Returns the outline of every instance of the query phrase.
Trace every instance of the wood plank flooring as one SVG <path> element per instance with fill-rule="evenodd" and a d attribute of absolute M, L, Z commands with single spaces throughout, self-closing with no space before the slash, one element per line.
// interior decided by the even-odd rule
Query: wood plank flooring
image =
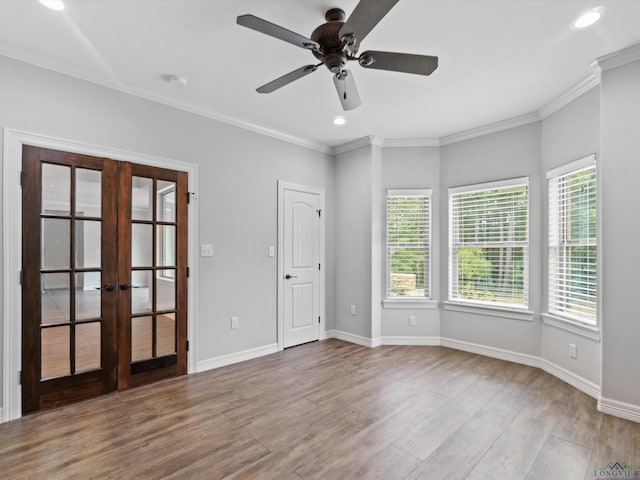
<path fill-rule="evenodd" d="M 0 477 L 6 479 L 222 479 L 334 480 L 345 479 L 415 480 L 422 479 L 594 480 L 594 470 L 616 460 L 640 467 L 640 425 L 597 412 L 595 400 L 541 370 L 442 347 L 386 346 L 370 349 L 333 339 L 300 346 L 247 362 L 163 382 L 40 413 L 0 425 Z"/>

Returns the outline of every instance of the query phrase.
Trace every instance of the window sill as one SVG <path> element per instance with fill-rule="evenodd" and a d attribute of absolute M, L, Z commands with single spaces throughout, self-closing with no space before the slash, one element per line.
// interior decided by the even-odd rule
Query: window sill
<path fill-rule="evenodd" d="M 599 342 L 601 338 L 601 332 L 597 327 L 579 323 L 575 321 L 548 313 L 542 313 L 543 323 L 568 332 Z"/>
<path fill-rule="evenodd" d="M 383 308 L 390 309 L 436 309 L 438 306 L 438 302 L 434 300 L 422 299 L 413 299 L 405 298 L 399 299 L 393 298 L 391 299 L 386 299 L 382 301 Z"/>
<path fill-rule="evenodd" d="M 444 301 L 443 306 L 444 310 L 463 312 L 512 319 L 516 320 L 532 322 L 534 318 L 534 312 L 521 308 L 513 308 L 488 305 L 470 304 L 452 301 Z"/>

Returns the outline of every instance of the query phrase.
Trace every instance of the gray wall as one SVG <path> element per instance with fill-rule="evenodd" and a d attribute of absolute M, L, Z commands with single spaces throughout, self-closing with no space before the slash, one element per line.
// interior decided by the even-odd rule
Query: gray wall
<path fill-rule="evenodd" d="M 638 344 L 640 337 L 640 322 L 638 318 L 638 273 L 640 262 L 640 250 L 637 245 L 640 234 L 640 203 L 636 198 L 640 173 L 640 60 L 602 72 L 601 91 L 601 169 L 603 233 L 602 243 L 603 287 L 603 368 L 602 397 L 640 406 L 640 385 L 639 379 L 640 351 Z"/>
<path fill-rule="evenodd" d="M 542 206 L 544 220 L 541 226 L 540 235 L 543 245 L 545 245 L 548 232 L 548 185 L 545 179 L 547 171 L 595 153 L 600 163 L 600 99 L 599 88 L 595 87 L 542 121 L 542 155 L 541 174 L 543 179 Z M 600 386 L 601 358 L 601 343 L 596 341 L 544 323 L 542 327 L 542 358 L 575 374 Z M 543 284 L 546 285 L 548 251 L 543 247 L 542 252 Z M 577 358 L 573 359 L 568 356 L 569 343 L 577 345 Z M 547 310 L 546 288 L 543 288 L 542 312 Z"/>
<path fill-rule="evenodd" d="M 374 248 L 373 241 L 373 202 L 375 173 L 374 165 L 376 161 L 374 153 L 375 146 L 367 145 L 336 156 L 335 163 L 335 193 L 336 197 L 335 230 L 335 243 L 341 247 L 336 249 L 334 282 L 335 296 L 334 328 L 339 331 L 367 338 L 372 338 L 372 253 Z M 350 305 L 355 305 L 356 314 L 351 316 Z"/>
<path fill-rule="evenodd" d="M 440 160 L 439 147 L 384 147 L 382 151 L 382 183 L 378 202 L 381 207 L 382 235 L 382 246 L 386 241 L 386 189 L 429 188 L 433 189 L 431 226 L 432 230 L 432 269 L 431 288 L 432 298 L 436 300 L 440 299 L 440 269 L 442 264 L 439 245 L 440 209 L 439 194 Z M 382 313 L 382 337 L 440 337 L 440 309 L 423 309 L 383 308 Z M 382 247 L 381 256 L 381 283 L 379 287 L 383 299 L 385 295 L 386 283 L 386 251 Z M 416 325 L 410 328 L 408 320 L 409 315 L 416 316 Z"/>
<path fill-rule="evenodd" d="M 326 188 L 326 218 L 327 286 L 333 285 L 334 225 L 335 204 L 333 158 L 329 155 L 79 80 L 0 56 L 0 126 L 27 131 L 87 144 L 170 158 L 199 165 L 198 205 L 199 209 L 199 243 L 214 244 L 213 258 L 198 258 L 199 273 L 198 296 L 199 306 L 197 349 L 198 361 L 276 343 L 276 258 L 267 256 L 268 245 L 277 245 L 277 180 Z M 333 289 L 327 288 L 326 312 L 333 312 Z M 231 315 L 239 317 L 239 329 L 230 330 Z"/>
<path fill-rule="evenodd" d="M 448 219 L 446 214 L 448 201 L 447 188 L 497 180 L 528 176 L 530 203 L 530 249 L 530 297 L 529 310 L 540 313 L 541 285 L 541 266 L 539 261 L 541 250 L 541 240 L 539 226 L 542 220 L 540 195 L 541 187 L 540 159 L 541 155 L 541 125 L 538 122 L 443 146 L 440 152 L 441 177 L 440 182 L 440 196 L 442 216 L 440 224 L 440 253 L 442 265 L 440 279 L 443 300 L 448 299 Z M 536 356 L 540 356 L 540 320 L 529 322 L 472 313 L 443 310 L 441 314 L 441 333 L 443 337 Z"/>

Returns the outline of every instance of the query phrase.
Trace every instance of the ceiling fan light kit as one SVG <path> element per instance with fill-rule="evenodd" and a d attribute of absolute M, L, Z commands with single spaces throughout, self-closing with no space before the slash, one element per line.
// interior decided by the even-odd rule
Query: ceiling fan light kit
<path fill-rule="evenodd" d="M 344 110 L 356 109 L 361 103 L 353 75 L 346 67 L 349 61 L 357 61 L 360 67 L 424 75 L 429 75 L 438 67 L 438 57 L 422 55 L 379 51 L 366 51 L 357 56 L 360 44 L 369 33 L 399 0 L 360 0 L 348 20 L 344 11 L 338 8 L 330 8 L 325 15 L 326 22 L 315 29 L 308 38 L 250 14 L 237 16 L 237 24 L 255 30 L 311 51 L 320 63 L 301 67 L 256 89 L 258 93 L 270 93 L 317 70 L 322 65 L 332 72 L 335 87 Z"/>

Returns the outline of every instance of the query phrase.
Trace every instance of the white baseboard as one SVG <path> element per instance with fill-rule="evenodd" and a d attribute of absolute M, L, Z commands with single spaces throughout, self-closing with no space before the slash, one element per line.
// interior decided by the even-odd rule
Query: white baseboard
<path fill-rule="evenodd" d="M 541 368 L 541 360 L 539 357 L 494 347 L 486 346 L 448 338 L 441 337 L 441 346 L 455 349 L 490 357 L 539 368 Z"/>
<path fill-rule="evenodd" d="M 267 345 L 242 351 L 224 355 L 196 362 L 196 372 L 201 372 L 249 360 L 274 353 L 278 352 L 278 347 L 277 342 L 273 344 Z"/>
<path fill-rule="evenodd" d="M 383 336 L 381 344 L 384 345 L 405 345 L 410 346 L 412 345 L 417 346 L 441 346 L 440 337 L 422 336 Z"/>
<path fill-rule="evenodd" d="M 600 387 L 596 384 L 547 360 L 541 359 L 542 364 L 541 367 L 544 371 L 556 377 L 581 391 L 586 394 L 596 399 L 600 399 Z"/>
<path fill-rule="evenodd" d="M 334 338 L 348 342 L 367 347 L 372 348 L 379 346 L 381 343 L 381 337 L 375 338 L 369 338 L 346 332 L 333 329 L 335 330 L 327 330 L 326 332 L 327 338 Z"/>
<path fill-rule="evenodd" d="M 4 423 L 4 419 L 3 410 L 4 409 L 0 408 L 0 424 Z"/>
<path fill-rule="evenodd" d="M 640 423 L 640 406 L 606 398 L 600 398 L 598 402 L 598 410 L 604 413 L 608 414 L 628 420 Z"/>

